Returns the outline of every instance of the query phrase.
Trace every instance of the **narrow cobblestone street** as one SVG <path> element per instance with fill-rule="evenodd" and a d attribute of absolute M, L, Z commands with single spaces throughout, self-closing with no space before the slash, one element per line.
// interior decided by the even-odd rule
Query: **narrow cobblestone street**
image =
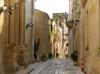
<path fill-rule="evenodd" d="M 71 60 L 67 59 L 68 60 L 64 59 L 51 59 L 53 60 L 49 60 L 43 63 L 40 64 L 42 65 L 37 65 L 39 66 L 30 73 L 28 74 L 83 74 L 80 69 L 80 68 L 73 66 L 73 62 Z"/>
<path fill-rule="evenodd" d="M 0 0 L 0 74 L 100 74 L 100 0 Z"/>

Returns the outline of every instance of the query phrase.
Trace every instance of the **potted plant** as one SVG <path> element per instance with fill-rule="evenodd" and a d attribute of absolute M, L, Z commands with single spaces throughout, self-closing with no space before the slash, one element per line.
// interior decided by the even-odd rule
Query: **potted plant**
<path fill-rule="evenodd" d="M 71 55 L 72 60 L 73 60 L 75 65 L 77 65 L 78 58 L 78 54 L 77 50 L 74 50 Z"/>
<path fill-rule="evenodd" d="M 46 57 L 47 58 L 45 54 L 44 53 L 41 57 L 42 62 L 43 61 L 46 61 Z"/>
<path fill-rule="evenodd" d="M 48 59 L 49 59 L 53 58 L 53 54 L 51 53 L 48 54 Z"/>
<path fill-rule="evenodd" d="M 59 57 L 59 53 L 56 53 L 56 57 L 58 58 Z"/>

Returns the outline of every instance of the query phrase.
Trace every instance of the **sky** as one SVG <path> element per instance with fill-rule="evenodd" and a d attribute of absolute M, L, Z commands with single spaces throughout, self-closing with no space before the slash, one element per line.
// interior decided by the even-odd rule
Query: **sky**
<path fill-rule="evenodd" d="M 45 12 L 49 14 L 50 17 L 52 17 L 52 13 L 56 13 L 65 12 L 63 13 L 67 12 L 68 14 L 69 10 L 69 0 L 36 0 L 35 4 L 35 8 Z"/>

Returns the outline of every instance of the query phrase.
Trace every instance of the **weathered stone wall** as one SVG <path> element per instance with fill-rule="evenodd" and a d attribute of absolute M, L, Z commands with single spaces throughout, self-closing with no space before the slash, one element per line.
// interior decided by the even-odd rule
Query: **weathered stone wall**
<path fill-rule="evenodd" d="M 0 71 L 1 74 L 4 74 L 2 73 L 7 74 L 15 73 L 16 69 L 16 66 L 17 62 L 16 64 L 17 60 L 17 50 L 16 43 L 14 41 L 15 38 L 14 33 L 14 29 L 15 25 L 13 24 L 15 24 L 14 19 L 15 21 L 15 15 L 14 10 L 15 9 L 11 10 L 11 14 L 10 15 L 9 11 L 3 11 L 0 15 L 0 24 L 1 32 L 0 37 L 1 41 L 0 39 L 0 45 L 1 53 L 2 53 L 0 57 L 2 58 L 0 61 L 1 61 L 0 66 L 0 70 L 4 71 L 3 72 L 3 73 Z M 14 7 L 15 0 L 14 2 L 14 0 L 10 2 L 11 1 L 3 0 L 2 1 L 2 3 L 0 0 L 0 6 L 3 7 L 3 5 L 7 5 L 7 7 L 11 6 Z"/>
<path fill-rule="evenodd" d="M 3 48 L 4 40 L 5 36 L 4 38 L 4 31 L 5 33 L 4 28 L 4 15 L 3 11 L 0 15 L 0 40 L 1 38 L 0 43 L 0 73 L 4 74 L 3 73 L 3 69 L 2 62 Z M 0 0 L 0 6 L 1 8 L 4 4 L 4 0 Z"/>
<path fill-rule="evenodd" d="M 99 28 L 100 21 L 99 23 L 100 18 L 99 17 L 100 13 L 99 8 L 100 4 L 99 0 L 86 0 L 88 1 L 84 3 L 87 3 L 85 4 L 84 5 L 81 12 L 81 18 L 83 19 L 80 19 L 81 24 L 80 25 L 80 29 L 84 30 L 83 31 L 83 35 L 81 37 L 81 33 L 80 36 L 80 38 L 83 36 L 83 41 L 80 39 L 80 42 L 83 43 L 82 49 L 80 49 L 80 55 L 82 52 L 83 56 L 79 56 L 84 59 L 85 69 L 85 70 L 87 73 L 88 74 L 99 74 L 100 72 L 100 68 L 99 70 L 100 66 L 99 67 L 100 63 L 100 57 L 99 59 L 100 55 L 98 54 L 99 52 L 99 39 L 100 41 L 99 34 L 100 36 L 99 32 L 100 34 L 99 30 L 100 26 Z M 82 31 L 79 32 L 82 33 Z M 82 24 L 82 28 L 81 26 Z M 97 60 L 99 61 L 96 61 Z"/>
<path fill-rule="evenodd" d="M 47 13 L 46 15 L 46 13 L 35 9 L 34 14 L 35 21 L 34 34 L 35 40 L 37 43 L 39 39 L 39 48 L 37 54 L 39 57 L 40 60 L 41 58 L 41 57 L 44 53 L 47 57 L 50 50 L 50 45 L 49 32 L 49 31 L 48 27 L 49 29 L 48 24 L 49 17 Z"/>
<path fill-rule="evenodd" d="M 27 46 L 26 47 L 25 40 L 25 29 L 26 31 L 25 26 L 26 28 L 25 23 L 25 1 L 23 0 L 0 0 L 0 6 L 1 8 L 4 4 L 5 6 L 6 4 L 7 8 L 8 11 L 3 11 L 0 15 L 0 40 L 1 38 L 0 43 L 0 74 L 15 74 L 18 69 L 18 67 L 22 66 L 26 66 L 27 65 L 30 63 L 31 63 L 33 57 L 31 54 L 33 49 L 32 46 L 32 34 L 29 34 L 29 38 L 28 39 L 30 40 Z M 29 59 L 28 64 L 25 60 L 25 58 L 30 59 L 31 59 L 31 62 Z M 31 14 L 32 17 L 32 15 L 34 13 L 32 13 L 32 7 L 30 8 L 31 12 L 32 14 Z M 8 8 L 10 7 L 14 8 L 12 10 L 8 10 L 10 9 Z M 28 52 L 30 55 L 30 56 L 24 53 Z M 31 17 L 30 18 L 28 18 L 32 21 L 33 21 Z M 33 33 L 31 29 L 30 32 L 31 33 Z M 32 3 L 31 1 L 30 3 Z M 10 12 L 10 13 L 8 12 L 11 11 Z M 28 50 L 29 49 L 31 50 Z"/>

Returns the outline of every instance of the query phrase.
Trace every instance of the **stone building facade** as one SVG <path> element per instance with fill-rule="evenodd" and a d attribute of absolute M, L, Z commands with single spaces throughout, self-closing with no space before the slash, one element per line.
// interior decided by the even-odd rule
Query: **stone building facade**
<path fill-rule="evenodd" d="M 99 70 L 100 66 L 99 67 L 100 63 L 100 54 L 99 49 L 100 51 L 99 47 L 100 43 L 100 32 L 99 28 L 100 30 L 99 24 L 100 26 L 100 20 L 99 22 L 100 18 L 99 19 L 100 15 L 100 1 L 98 0 L 82 0 L 82 6 L 83 6 L 82 8 L 80 22 L 81 27 L 80 27 L 83 31 L 83 42 L 82 40 L 83 46 L 82 45 L 83 49 L 80 49 L 80 53 L 82 53 L 84 54 L 80 57 L 82 58 L 83 56 L 84 64 L 84 68 L 87 74 L 100 74 L 100 68 Z M 96 61 L 97 60 L 99 61 Z"/>
<path fill-rule="evenodd" d="M 26 26 L 31 23 L 32 23 L 32 18 L 30 16 L 32 16 L 33 13 L 32 12 L 33 6 L 32 6 L 33 1 L 31 0 L 26 1 L 28 0 L 0 0 L 0 6 L 2 9 L 2 13 L 1 10 L 0 11 L 1 12 L 0 15 L 0 40 L 1 38 L 0 43 L 0 74 L 15 74 L 19 67 L 22 66 L 26 66 L 31 63 L 32 59 L 31 60 L 32 56 L 32 49 L 33 51 L 32 44 L 31 39 L 32 39 L 30 35 L 32 35 L 33 32 L 31 32 L 32 31 L 31 27 L 28 27 L 28 29 L 26 29 Z M 31 33 L 27 39 L 31 41 L 29 43 L 29 41 L 27 42 L 25 38 L 26 38 L 26 34 L 27 30 L 29 31 L 28 33 Z M 30 8 L 30 9 L 29 13 L 31 14 L 28 19 L 27 17 L 27 22 L 26 19 L 27 13 L 24 13 L 29 10 L 26 10 Z M 27 8 L 27 3 L 29 3 L 30 7 Z M 27 60 L 29 61 L 26 61 Z"/>
<path fill-rule="evenodd" d="M 79 25 L 77 27 L 77 31 L 75 31 L 77 37 L 75 37 L 79 39 L 76 39 L 76 44 L 78 51 L 78 62 L 82 68 L 82 64 L 84 68 L 84 70 L 86 73 L 87 74 L 100 74 L 100 68 L 99 70 L 100 66 L 99 67 L 100 63 L 100 46 L 99 48 L 100 42 L 100 25 L 99 27 L 100 23 L 100 1 L 98 0 L 81 0 L 80 5 L 80 12 Z M 80 0 L 76 0 L 78 1 Z M 82 63 L 83 61 L 83 65 Z"/>
<path fill-rule="evenodd" d="M 79 0 L 69 0 L 69 13 L 67 23 L 67 25 L 69 33 L 69 47 L 68 45 L 69 49 L 69 58 L 71 54 L 74 50 L 78 50 L 77 43 L 78 37 L 78 33 L 77 35 L 78 31 L 79 23 L 80 16 L 81 4 L 80 5 L 81 1 Z"/>
<path fill-rule="evenodd" d="M 35 23 L 34 30 L 34 40 L 35 44 L 34 42 L 35 50 L 34 51 L 36 58 L 36 59 L 41 60 L 43 55 L 45 55 L 47 59 L 49 53 L 50 53 L 51 50 L 50 45 L 50 40 L 49 27 L 48 23 L 49 19 L 49 18 L 48 14 L 42 11 L 35 9 L 34 14 L 34 25 Z"/>
<path fill-rule="evenodd" d="M 67 55 L 67 48 L 66 43 L 67 45 L 68 41 L 67 37 L 68 39 L 67 35 L 68 29 L 66 25 L 65 14 L 63 13 L 53 13 L 52 27 L 52 32 L 50 33 L 52 33 L 51 37 L 52 41 L 51 39 L 52 43 L 52 52 L 55 57 L 57 57 L 57 54 L 59 54 L 59 57 L 57 58 L 65 58 L 65 55 Z"/>

